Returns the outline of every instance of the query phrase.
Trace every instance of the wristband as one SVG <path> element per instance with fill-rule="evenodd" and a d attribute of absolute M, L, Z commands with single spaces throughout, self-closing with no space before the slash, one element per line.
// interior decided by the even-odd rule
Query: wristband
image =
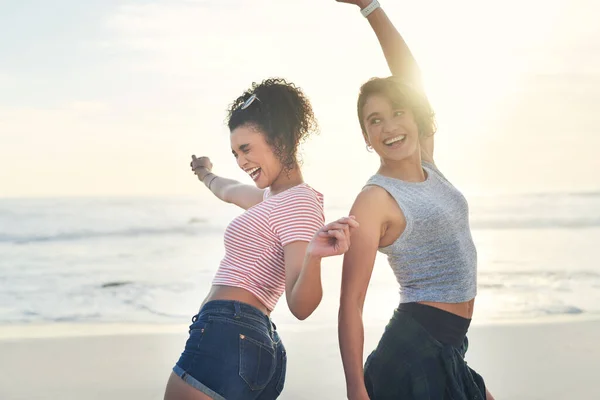
<path fill-rule="evenodd" d="M 370 5 L 361 10 L 361 14 L 366 18 L 374 11 L 380 7 L 380 4 L 378 0 L 373 0 Z"/>
<path fill-rule="evenodd" d="M 207 185 L 207 186 L 212 192 L 211 185 L 216 178 L 218 178 L 217 174 L 216 176 L 214 173 L 212 178 Z"/>

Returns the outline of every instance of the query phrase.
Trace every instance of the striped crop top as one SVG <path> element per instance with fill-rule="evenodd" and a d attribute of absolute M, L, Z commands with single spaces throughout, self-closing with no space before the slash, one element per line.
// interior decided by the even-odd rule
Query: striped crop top
<path fill-rule="evenodd" d="M 285 268 L 283 247 L 295 241 L 310 241 L 314 235 L 324 224 L 323 195 L 304 183 L 272 196 L 267 188 L 263 201 L 247 210 L 232 221 L 226 229 L 224 237 L 225 255 L 213 280 L 213 285 L 222 285 L 242 288 L 253 293 L 271 312 L 285 290 Z"/>

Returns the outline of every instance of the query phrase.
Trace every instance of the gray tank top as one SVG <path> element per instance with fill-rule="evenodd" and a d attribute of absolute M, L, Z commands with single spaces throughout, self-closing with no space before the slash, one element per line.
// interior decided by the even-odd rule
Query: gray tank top
<path fill-rule="evenodd" d="M 427 178 L 422 182 L 408 182 L 376 174 L 368 180 L 367 185 L 375 185 L 383 188 L 396 200 L 406 219 L 406 228 L 397 240 L 389 246 L 378 249 L 385 254 L 400 286 L 401 303 L 424 301 L 451 303 L 464 302 L 475 298 L 477 290 L 477 255 L 470 231 L 467 202 L 463 195 L 449 182 L 433 164 L 422 162 Z"/>

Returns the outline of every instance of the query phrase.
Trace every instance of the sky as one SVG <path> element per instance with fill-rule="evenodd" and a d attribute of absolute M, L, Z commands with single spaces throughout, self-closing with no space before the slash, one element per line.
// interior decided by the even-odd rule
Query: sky
<path fill-rule="evenodd" d="M 375 36 L 357 8 L 331 0 L 109 1 L 0 1 L 0 197 L 195 195 L 202 189 L 189 170 L 190 154 L 210 156 L 216 173 L 250 183 L 251 179 L 238 169 L 230 151 L 225 119 L 226 107 L 253 82 L 274 76 L 284 77 L 301 86 L 311 100 L 321 129 L 302 149 L 305 181 L 334 198 L 352 198 L 378 166 L 377 156 L 366 151 L 355 112 L 358 89 L 369 77 L 390 75 Z M 600 26 L 597 22 L 600 6 L 592 0 L 507 0 L 500 2 L 426 0 L 415 2 L 384 0 L 380 2 L 409 44 L 422 69 L 427 92 L 437 114 L 436 163 L 457 186 L 468 193 L 584 191 L 600 191 L 600 127 Z"/>

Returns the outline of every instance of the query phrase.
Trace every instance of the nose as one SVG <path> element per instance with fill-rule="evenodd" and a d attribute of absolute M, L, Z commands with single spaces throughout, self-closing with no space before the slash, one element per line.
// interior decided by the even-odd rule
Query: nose
<path fill-rule="evenodd" d="M 244 169 L 244 166 L 246 163 L 245 157 L 242 155 L 238 155 L 237 160 L 238 166 L 242 169 Z"/>
<path fill-rule="evenodd" d="M 390 120 L 386 120 L 383 125 L 383 129 L 385 133 L 392 133 L 396 131 L 398 127 L 394 122 Z"/>

